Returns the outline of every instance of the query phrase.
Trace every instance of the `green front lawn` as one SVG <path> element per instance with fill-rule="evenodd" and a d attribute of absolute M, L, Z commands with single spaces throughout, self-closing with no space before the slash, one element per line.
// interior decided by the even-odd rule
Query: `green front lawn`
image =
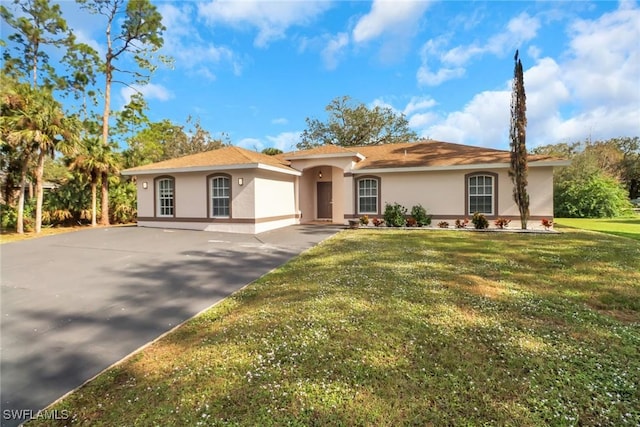
<path fill-rule="evenodd" d="M 591 230 L 630 238 L 640 240 L 640 216 L 636 216 L 629 218 L 615 218 L 611 219 L 603 218 L 594 219 L 572 218 L 555 218 L 555 224 L 562 227 L 569 227 L 578 229 Z"/>
<path fill-rule="evenodd" d="M 67 397 L 52 409 L 67 410 L 73 417 L 59 425 L 300 425 L 505 425 L 522 426 L 559 425 L 638 426 L 640 420 L 640 246 L 636 241 L 607 235 L 572 231 L 560 234 L 522 234 L 443 231 L 351 230 L 341 233 L 257 281 Z"/>

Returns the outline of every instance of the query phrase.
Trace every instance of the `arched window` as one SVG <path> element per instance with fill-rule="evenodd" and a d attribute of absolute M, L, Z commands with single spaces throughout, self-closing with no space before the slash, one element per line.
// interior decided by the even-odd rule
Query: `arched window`
<path fill-rule="evenodd" d="M 380 191 L 379 178 L 375 177 L 364 177 L 357 180 L 357 210 L 358 214 L 379 214 L 379 199 L 380 201 L 379 193 Z"/>
<path fill-rule="evenodd" d="M 165 176 L 167 177 L 159 177 L 155 179 L 156 199 L 156 215 L 159 217 L 171 217 L 175 216 L 175 179 L 172 177 Z"/>
<path fill-rule="evenodd" d="M 230 218 L 231 180 L 229 175 L 216 175 L 211 177 L 209 181 L 210 189 L 210 217 L 217 218 Z"/>
<path fill-rule="evenodd" d="M 497 174 L 491 173 L 475 173 L 466 175 L 467 187 L 467 214 L 471 215 L 477 212 L 490 216 L 497 215 L 496 201 Z"/>

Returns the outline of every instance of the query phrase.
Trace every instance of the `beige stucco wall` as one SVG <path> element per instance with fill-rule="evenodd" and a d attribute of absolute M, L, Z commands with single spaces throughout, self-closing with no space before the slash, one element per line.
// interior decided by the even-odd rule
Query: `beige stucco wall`
<path fill-rule="evenodd" d="M 307 159 L 291 160 L 291 166 L 295 169 L 300 171 L 304 171 L 310 168 L 320 167 L 321 170 L 324 165 L 326 171 L 330 167 L 334 167 L 338 168 L 342 170 L 349 170 L 353 167 L 354 162 L 352 157 L 344 157 L 330 158 L 319 158 Z"/>
<path fill-rule="evenodd" d="M 180 218 L 208 218 L 209 202 L 207 195 L 208 177 L 212 172 L 199 172 L 197 173 L 182 173 L 140 176 L 137 180 L 138 200 L 138 217 L 155 217 L 154 209 L 156 192 L 153 181 L 159 176 L 172 176 L 175 180 L 175 217 Z M 243 170 L 241 171 L 224 171 L 220 172 L 231 176 L 232 199 L 231 204 L 233 218 L 255 218 L 254 179 L 256 172 L 252 170 Z M 244 185 L 239 185 L 238 180 L 242 176 Z M 148 189 L 143 188 L 144 181 L 148 183 Z"/>
<path fill-rule="evenodd" d="M 317 187 L 318 182 L 332 182 L 332 221 L 342 223 L 345 212 L 345 199 L 344 174 L 343 169 L 325 164 L 309 168 L 304 170 L 302 177 L 300 178 L 299 207 L 302 215 L 301 222 L 306 222 L 318 219 L 317 214 L 318 210 L 317 199 L 318 198 Z M 319 177 L 319 171 L 322 171 L 322 178 Z"/>
<path fill-rule="evenodd" d="M 409 210 L 418 203 L 425 207 L 428 213 L 442 217 L 459 218 L 466 215 L 465 210 L 465 175 L 474 172 L 492 172 L 498 174 L 498 211 L 497 216 L 519 216 L 519 212 L 512 197 L 513 185 L 506 169 L 480 169 L 476 170 L 440 171 L 402 173 L 401 172 L 372 174 L 381 178 L 381 210 L 384 211 L 385 203 L 398 203 L 404 206 Z M 530 197 L 530 215 L 536 217 L 553 217 L 553 175 L 551 167 L 529 169 L 528 190 Z M 355 186 L 352 182 L 352 210 L 355 214 Z M 355 175 L 355 179 L 363 175 Z M 382 215 L 383 211 L 377 214 Z"/>
<path fill-rule="evenodd" d="M 334 167 L 331 169 L 332 189 L 332 222 L 342 223 L 344 220 L 344 206 L 345 208 L 344 197 L 344 173 L 343 169 Z"/>
<path fill-rule="evenodd" d="M 201 173 L 183 173 L 173 175 L 175 182 L 175 216 L 179 218 L 205 218 L 207 215 L 207 203 L 206 192 L 207 184 L 206 175 Z"/>
<path fill-rule="evenodd" d="M 384 211 L 385 203 L 398 203 L 410 210 L 413 205 L 421 204 L 432 215 L 461 215 L 464 210 L 464 173 L 447 171 L 396 173 L 373 174 L 381 178 L 381 210 Z M 381 216 L 383 212 L 378 212 Z"/>
<path fill-rule="evenodd" d="M 149 217 L 154 216 L 154 200 L 155 196 L 154 191 L 154 176 L 142 176 L 137 178 L 137 211 L 139 217 Z M 148 186 L 145 190 L 144 183 Z"/>
<path fill-rule="evenodd" d="M 264 218 L 288 215 L 295 215 L 296 211 L 295 200 L 294 184 L 296 177 L 291 175 L 285 175 L 264 171 L 260 171 L 254 179 L 255 209 L 255 218 Z"/>
<path fill-rule="evenodd" d="M 305 222 L 314 220 L 316 216 L 315 206 L 316 204 L 315 196 L 316 192 L 317 173 L 313 174 L 313 170 L 306 170 L 300 178 L 299 183 L 299 207 L 301 214 L 300 222 Z"/>
<path fill-rule="evenodd" d="M 232 188 L 231 213 L 233 218 L 255 218 L 256 203 L 255 200 L 256 184 L 255 179 L 257 172 L 256 170 L 243 170 L 239 171 L 233 171 L 230 173 L 232 177 Z M 241 187 L 238 182 L 239 178 L 243 178 L 243 184 Z"/>
<path fill-rule="evenodd" d="M 176 218 L 192 218 L 190 222 L 156 221 L 139 221 L 140 226 L 193 229 L 247 233 L 256 233 L 300 222 L 311 221 L 317 219 L 317 181 L 333 182 L 332 191 L 333 200 L 332 213 L 334 222 L 346 222 L 344 217 L 356 214 L 356 194 L 355 181 L 359 176 L 372 175 L 381 178 L 381 211 L 375 215 L 382 216 L 385 203 L 399 203 L 410 210 L 413 205 L 422 204 L 429 213 L 440 219 L 454 220 L 465 216 L 465 175 L 474 172 L 492 172 L 498 174 L 498 216 L 519 217 L 518 209 L 512 198 L 512 184 L 506 169 L 413 172 L 407 173 L 398 172 L 370 174 L 344 175 L 344 167 L 350 167 L 351 159 L 334 159 L 338 164 L 334 166 L 327 164 L 327 159 L 315 159 L 311 161 L 299 161 L 298 166 L 307 166 L 300 178 L 257 169 L 224 172 L 232 176 L 232 219 L 257 219 L 257 222 L 227 223 L 208 219 L 207 178 L 211 173 L 184 173 L 171 175 L 176 179 Z M 531 167 L 529 171 L 530 212 L 532 217 L 553 217 L 553 169 L 549 167 Z M 158 175 L 138 176 L 137 182 L 138 200 L 138 217 L 150 219 L 155 216 L 154 208 L 155 198 L 154 180 Z M 303 214 L 299 220 L 294 217 L 297 212 Z M 244 182 L 241 187 L 237 181 L 241 176 Z M 273 218 L 273 221 L 260 221 L 261 218 Z M 320 170 L 324 173 L 322 178 L 317 177 Z M 144 181 L 148 183 L 148 189 L 143 188 Z"/>
<path fill-rule="evenodd" d="M 348 222 L 348 218 L 344 218 L 344 215 L 349 215 L 353 214 L 356 210 L 355 201 L 355 191 L 354 176 L 350 175 L 345 176 L 343 175 L 342 181 L 343 185 L 343 201 L 344 213 L 342 221 L 344 223 Z"/>

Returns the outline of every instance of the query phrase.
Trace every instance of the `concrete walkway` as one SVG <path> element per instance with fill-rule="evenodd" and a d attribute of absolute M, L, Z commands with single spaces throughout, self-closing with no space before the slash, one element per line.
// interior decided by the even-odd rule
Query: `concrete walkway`
<path fill-rule="evenodd" d="M 117 227 L 87 230 L 0 245 L 1 271 L 0 399 L 2 412 L 1 426 L 14 426 L 22 421 L 8 411 L 31 410 L 35 412 L 159 335 L 227 296 L 303 251 L 337 232 L 340 226 L 291 226 L 255 236 L 237 234 L 127 227 Z"/>

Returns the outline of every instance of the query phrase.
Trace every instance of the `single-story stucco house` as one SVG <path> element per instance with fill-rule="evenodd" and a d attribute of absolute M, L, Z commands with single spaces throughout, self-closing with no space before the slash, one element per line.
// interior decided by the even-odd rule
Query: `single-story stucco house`
<path fill-rule="evenodd" d="M 511 154 L 507 151 L 428 140 L 419 142 L 353 147 L 326 145 L 311 149 L 270 156 L 233 146 L 141 166 L 123 171 L 123 175 L 136 176 L 138 195 L 138 226 L 248 233 L 258 233 L 294 224 L 319 221 L 345 224 L 359 216 L 381 217 L 386 203 L 398 203 L 410 210 L 413 205 L 422 204 L 435 221 L 462 219 L 476 212 L 484 213 L 489 220 L 501 217 L 519 220 L 519 211 L 512 198 L 513 185 L 508 174 Z M 529 155 L 528 192 L 530 196 L 531 222 L 553 217 L 553 167 L 567 165 L 566 161 L 545 156 Z"/>

